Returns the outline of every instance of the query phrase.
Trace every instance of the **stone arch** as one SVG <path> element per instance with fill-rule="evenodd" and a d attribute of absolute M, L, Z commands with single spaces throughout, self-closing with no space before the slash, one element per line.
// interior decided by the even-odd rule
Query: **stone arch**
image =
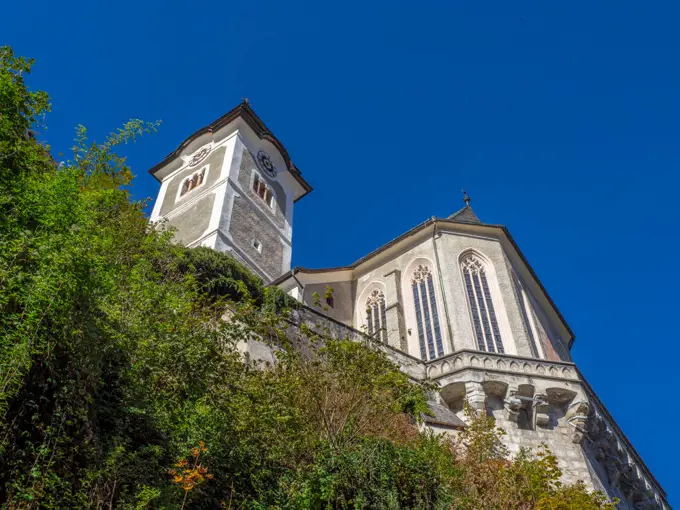
<path fill-rule="evenodd" d="M 465 383 L 457 381 L 444 385 L 441 390 L 440 395 L 442 399 L 452 411 L 457 412 L 463 409 L 463 407 L 466 395 L 466 390 Z"/>
<path fill-rule="evenodd" d="M 506 310 L 505 299 L 501 291 L 494 265 L 489 258 L 477 249 L 467 248 L 458 255 L 458 265 L 461 281 L 464 287 L 463 292 L 466 297 L 465 301 L 468 314 L 469 325 L 477 350 L 482 343 L 485 347 L 481 350 L 489 350 L 488 344 L 490 343 L 495 351 L 499 350 L 498 342 L 494 339 L 491 343 L 486 337 L 486 333 L 482 332 L 483 342 L 479 337 L 474 320 L 476 303 L 471 303 L 466 278 L 466 268 L 470 269 L 472 263 L 476 270 L 482 272 L 488 284 L 488 289 L 490 296 L 490 301 L 493 306 L 495 317 L 500 334 L 503 353 L 514 355 L 518 354 L 517 349 Z M 482 314 L 490 318 L 491 312 L 490 309 L 487 314 Z M 481 315 L 481 311 L 475 312 Z"/>
<path fill-rule="evenodd" d="M 386 286 L 382 279 L 376 278 L 370 281 L 361 291 L 358 296 L 355 303 L 355 320 L 356 328 L 363 332 L 367 324 L 366 317 L 366 302 L 373 291 L 378 291 L 386 293 Z"/>
<path fill-rule="evenodd" d="M 441 374 L 445 374 L 451 371 L 452 367 L 451 368 L 451 364 L 449 361 L 445 361 L 445 362 L 441 364 Z"/>
<path fill-rule="evenodd" d="M 431 274 L 437 309 L 437 314 L 443 349 L 442 356 L 452 352 L 451 343 L 448 333 L 445 310 L 443 303 L 444 298 L 437 267 L 433 260 L 426 256 L 418 256 L 408 262 L 404 267 L 401 280 L 401 292 L 403 303 L 404 316 L 407 332 L 408 353 L 418 358 L 422 358 L 420 344 L 412 284 L 412 278 L 414 274 L 421 266 L 428 269 Z"/>

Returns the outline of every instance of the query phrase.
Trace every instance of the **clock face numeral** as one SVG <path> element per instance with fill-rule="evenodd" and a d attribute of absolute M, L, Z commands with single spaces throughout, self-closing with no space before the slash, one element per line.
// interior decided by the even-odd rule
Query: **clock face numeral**
<path fill-rule="evenodd" d="M 277 171 L 270 157 L 264 150 L 260 150 L 257 154 L 257 161 L 260 168 L 268 175 L 273 178 L 277 176 Z"/>
<path fill-rule="evenodd" d="M 208 146 L 202 148 L 196 153 L 194 155 L 190 161 L 188 166 L 192 167 L 197 165 L 206 158 L 211 151 L 211 148 Z"/>

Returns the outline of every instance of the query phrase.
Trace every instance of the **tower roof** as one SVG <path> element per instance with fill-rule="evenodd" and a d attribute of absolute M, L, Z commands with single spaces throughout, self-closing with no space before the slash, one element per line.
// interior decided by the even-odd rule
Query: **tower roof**
<path fill-rule="evenodd" d="M 162 168 L 177 158 L 190 143 L 205 134 L 212 134 L 239 118 L 243 119 L 246 123 L 260 139 L 266 140 L 276 147 L 284 161 L 288 170 L 302 188 L 302 193 L 297 197 L 296 201 L 313 190 L 302 176 L 300 170 L 295 166 L 283 144 L 278 140 L 254 111 L 245 98 L 240 104 L 208 125 L 201 128 L 181 142 L 177 148 L 149 170 L 149 173 L 159 180 L 156 174 Z"/>
<path fill-rule="evenodd" d="M 478 224 L 482 224 L 482 223 L 473 211 L 469 205 L 463 206 L 463 208 L 449 216 L 447 219 L 457 222 L 461 223 Z"/>

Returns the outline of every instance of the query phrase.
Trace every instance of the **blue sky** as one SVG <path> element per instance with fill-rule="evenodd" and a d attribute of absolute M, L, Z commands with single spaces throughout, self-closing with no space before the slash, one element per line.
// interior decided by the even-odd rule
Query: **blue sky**
<path fill-rule="evenodd" d="M 5 4 L 0 25 L 1 41 L 38 60 L 30 83 L 51 93 L 54 108 L 43 136 L 57 151 L 69 148 L 75 124 L 83 123 L 99 138 L 131 117 L 164 121 L 161 131 L 126 150 L 136 175 L 135 197 L 154 197 L 159 186 L 146 172 L 189 134 L 231 109 L 244 95 L 283 143 L 315 191 L 295 206 L 293 264 L 314 267 L 346 265 L 429 217 L 446 215 L 462 207 L 460 188 L 469 190 L 473 208 L 483 221 L 506 224 L 576 334 L 574 359 L 668 493 L 671 504 L 680 505 L 679 446 L 674 429 L 679 417 L 674 376 L 680 357 L 678 327 L 670 320 L 678 316 L 678 185 L 680 113 L 679 2 L 542 2 L 522 1 L 329 2 L 265 1 L 180 3 L 172 1 L 54 2 L 38 1 Z"/>

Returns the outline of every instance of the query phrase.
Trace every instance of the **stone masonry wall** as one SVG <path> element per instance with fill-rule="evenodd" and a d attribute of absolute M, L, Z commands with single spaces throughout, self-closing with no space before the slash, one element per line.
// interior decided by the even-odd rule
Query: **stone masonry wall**
<path fill-rule="evenodd" d="M 235 195 L 232 212 L 232 218 L 229 225 L 229 233 L 234 243 L 266 272 L 271 280 L 282 274 L 283 260 L 283 242 L 280 236 L 268 222 L 262 216 L 263 212 L 254 210 L 245 199 Z M 262 245 L 261 253 L 253 247 L 252 242 L 256 238 Z"/>
<path fill-rule="evenodd" d="M 250 196 L 255 204 L 266 214 L 271 217 L 279 228 L 283 229 L 285 224 L 286 206 L 286 195 L 284 190 L 280 183 L 275 180 L 270 178 L 267 174 L 259 170 L 253 156 L 247 148 L 243 148 L 238 176 L 238 183 L 242 190 Z M 276 202 L 273 210 L 252 190 L 252 176 L 253 170 L 256 170 L 259 176 L 263 178 L 270 187 L 274 190 Z"/>

